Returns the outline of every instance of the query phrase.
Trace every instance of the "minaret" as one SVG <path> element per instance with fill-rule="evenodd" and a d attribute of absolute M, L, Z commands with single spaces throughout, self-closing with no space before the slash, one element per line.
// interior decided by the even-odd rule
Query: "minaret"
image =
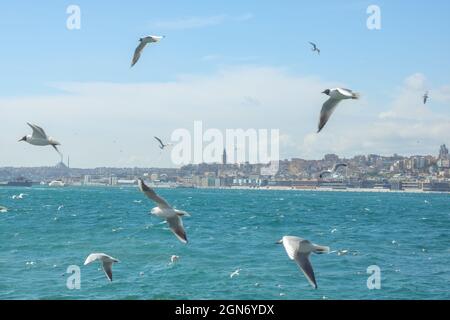
<path fill-rule="evenodd" d="M 224 149 L 222 158 L 223 164 L 224 165 L 228 164 L 227 163 L 227 157 L 226 150 Z"/>

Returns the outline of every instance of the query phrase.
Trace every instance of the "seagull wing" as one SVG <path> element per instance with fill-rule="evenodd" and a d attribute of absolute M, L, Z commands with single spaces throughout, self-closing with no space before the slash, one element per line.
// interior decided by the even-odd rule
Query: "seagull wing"
<path fill-rule="evenodd" d="M 100 255 L 101 254 L 93 253 L 89 255 L 86 259 L 84 263 L 84 265 L 90 264 L 91 263 L 97 260 L 98 259 L 99 259 Z"/>
<path fill-rule="evenodd" d="M 181 242 L 186 243 L 188 242 L 185 230 L 184 229 L 181 217 L 177 215 L 173 217 L 167 218 L 167 222 L 169 226 L 172 231 Z"/>
<path fill-rule="evenodd" d="M 328 121 L 330 117 L 334 111 L 340 100 L 329 98 L 323 105 L 321 111 L 319 124 L 318 129 L 318 133 L 321 131 Z"/>
<path fill-rule="evenodd" d="M 146 185 L 141 178 L 140 180 L 139 178 L 138 182 L 140 190 L 149 198 L 155 202 L 157 203 L 158 207 L 162 208 L 161 209 L 165 208 L 167 209 L 172 207 L 162 198 L 163 197 L 158 196 L 154 190 Z"/>
<path fill-rule="evenodd" d="M 353 91 L 349 89 L 343 88 L 336 88 L 337 91 L 342 95 L 349 97 L 353 97 Z"/>
<path fill-rule="evenodd" d="M 33 138 L 40 139 L 47 139 L 47 136 L 45 132 L 42 128 L 38 126 L 33 124 L 27 123 L 32 129 L 33 131 L 33 135 L 32 133 Z"/>
<path fill-rule="evenodd" d="M 136 47 L 132 61 L 131 67 L 132 67 L 136 64 L 140 57 L 142 52 L 146 45 L 147 44 L 143 41 L 141 41 L 139 45 Z"/>
<path fill-rule="evenodd" d="M 317 47 L 315 43 L 309 42 L 311 45 L 312 47 L 313 45 L 313 50 L 316 50 Z"/>
<path fill-rule="evenodd" d="M 159 142 L 162 148 L 164 148 L 165 145 L 163 144 L 162 140 L 155 136 L 154 138 Z"/>
<path fill-rule="evenodd" d="M 110 261 L 109 262 L 103 261 L 102 266 L 105 273 L 107 277 L 111 282 L 112 280 L 112 267 L 113 263 L 114 262 Z"/>
<path fill-rule="evenodd" d="M 295 256 L 295 260 L 298 265 L 311 285 L 316 289 L 317 289 L 317 285 L 313 269 L 309 259 L 309 253 L 297 253 Z"/>
<path fill-rule="evenodd" d="M 52 147 L 58 152 L 58 154 L 62 156 L 61 152 L 60 152 L 56 146 L 57 145 L 53 145 L 52 143 Z"/>
<path fill-rule="evenodd" d="M 333 172 L 335 172 L 341 167 L 347 167 L 347 164 L 343 163 L 339 163 L 341 164 L 336 164 L 333 168 Z"/>

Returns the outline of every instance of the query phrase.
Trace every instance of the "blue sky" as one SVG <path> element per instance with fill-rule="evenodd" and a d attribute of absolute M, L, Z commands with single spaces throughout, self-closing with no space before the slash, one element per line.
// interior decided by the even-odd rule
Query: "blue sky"
<path fill-rule="evenodd" d="M 170 83 L 192 77 L 215 77 L 224 70 L 235 70 L 240 68 L 277 70 L 288 78 L 305 78 L 324 83 L 341 84 L 362 92 L 371 108 L 368 113 L 379 119 L 378 114 L 391 108 L 404 88 L 405 79 L 418 74 L 423 75 L 417 88 L 419 98 L 423 89 L 440 90 L 440 97 L 431 110 L 437 118 L 450 116 L 447 98 L 450 70 L 450 41 L 446 40 L 450 31 L 447 14 L 450 10 L 450 2 L 437 0 L 432 3 L 425 1 L 348 1 L 326 0 L 318 2 L 304 1 L 130 1 L 48 1 L 13 1 L 0 3 L 0 36 L 2 43 L 0 54 L 0 112 L 14 105 L 14 100 L 59 97 L 64 94 L 68 83 L 87 84 L 101 83 L 127 85 Z M 128 68 L 138 38 L 148 34 L 159 34 L 167 36 L 162 42 L 145 50 L 141 59 L 133 69 Z M 382 29 L 374 31 L 366 29 L 367 7 L 373 3 L 381 8 Z M 67 6 L 76 3 L 81 9 L 81 30 L 66 29 Z M 46 119 L 37 108 L 23 115 L 21 122 Z M 310 51 L 308 41 L 317 42 L 322 51 L 320 58 Z M 333 150 L 348 155 L 366 150 L 350 147 Z M 118 163 L 99 158 L 91 163 L 79 163 L 84 166 Z M 292 132 L 288 128 L 286 134 L 303 141 L 307 132 Z M 419 150 L 399 149 L 407 153 L 424 153 L 432 150 L 425 147 Z M 10 157 L 8 164 L 20 162 L 21 155 Z M 299 156 L 317 157 L 322 149 Z M 391 152 L 389 148 L 376 147 L 373 152 Z M 62 106 L 60 112 L 69 115 L 73 112 Z M 218 127 L 230 127 L 230 123 L 213 123 Z M 42 161 L 52 162 L 52 157 L 43 154 Z M 80 93 L 76 90 L 67 94 L 67 99 Z M 255 128 L 268 123 L 255 121 Z M 440 142 L 448 142 L 449 134 Z M 297 155 L 286 152 L 285 157 Z M 49 119 L 48 127 L 53 125 Z M 277 126 L 283 128 L 281 121 Z"/>

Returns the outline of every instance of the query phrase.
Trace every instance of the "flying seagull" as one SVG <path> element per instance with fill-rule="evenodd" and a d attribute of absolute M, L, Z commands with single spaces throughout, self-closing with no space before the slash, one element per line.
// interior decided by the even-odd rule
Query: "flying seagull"
<path fill-rule="evenodd" d="M 321 172 L 320 174 L 320 178 L 323 178 L 324 175 L 329 174 L 335 173 L 340 167 L 347 167 L 348 165 L 344 163 L 338 163 L 340 164 L 335 164 L 331 170 L 326 170 Z"/>
<path fill-rule="evenodd" d="M 424 94 L 423 99 L 423 103 L 426 104 L 429 98 L 429 92 L 428 91 Z"/>
<path fill-rule="evenodd" d="M 309 42 L 312 47 L 311 51 L 312 50 L 313 52 L 317 52 L 320 56 L 320 50 L 315 43 L 311 42 Z"/>
<path fill-rule="evenodd" d="M 238 269 L 233 272 L 230 274 L 230 278 L 232 278 L 236 276 L 239 276 L 240 274 L 241 269 L 238 268 Z"/>
<path fill-rule="evenodd" d="M 132 67 L 136 64 L 140 57 L 143 50 L 146 46 L 146 45 L 150 43 L 154 43 L 158 42 L 164 38 L 164 36 L 155 36 L 151 35 L 139 39 L 139 44 L 135 50 L 134 55 L 132 61 L 131 67 Z"/>
<path fill-rule="evenodd" d="M 162 149 L 166 148 L 164 147 L 171 146 L 171 144 L 164 144 L 161 139 L 155 136 L 154 138 L 159 142 L 160 146 L 159 145 L 160 149 L 164 150 Z"/>
<path fill-rule="evenodd" d="M 161 218 L 166 220 L 171 230 L 180 241 L 184 243 L 188 242 L 187 238 L 186 233 L 183 226 L 182 219 L 183 216 L 190 216 L 187 212 L 175 209 L 170 206 L 164 199 L 157 195 L 155 191 L 151 188 L 146 185 L 142 179 L 138 180 L 140 190 L 149 198 L 157 204 L 157 206 L 151 210 L 151 214 L 155 215 Z"/>
<path fill-rule="evenodd" d="M 106 254 L 102 253 L 91 253 L 86 259 L 83 265 L 87 265 L 97 260 L 98 260 L 102 263 L 102 267 L 108 279 L 111 281 L 113 280 L 112 273 L 112 264 L 120 261 Z"/>
<path fill-rule="evenodd" d="M 352 90 L 340 88 L 335 88 L 333 89 L 327 89 L 322 92 L 330 97 L 323 105 L 321 111 L 319 124 L 318 129 L 318 133 L 320 132 L 328 121 L 330 117 L 341 100 L 350 99 L 359 99 L 359 94 L 352 91 Z"/>
<path fill-rule="evenodd" d="M 61 156 L 61 154 L 57 147 L 56 146 L 61 144 L 59 142 L 55 140 L 52 137 L 48 137 L 44 130 L 40 127 L 34 124 L 26 123 L 32 128 L 33 132 L 32 135 L 29 135 L 25 136 L 18 141 L 23 141 L 27 142 L 30 144 L 38 146 L 44 146 L 51 145 Z"/>
<path fill-rule="evenodd" d="M 309 259 L 311 252 L 318 254 L 329 253 L 330 250 L 329 247 L 321 246 L 314 244 L 307 240 L 298 237 L 290 236 L 284 236 L 281 240 L 276 243 L 283 244 L 286 251 L 290 259 L 295 261 L 302 271 L 311 285 L 317 290 L 317 285 L 313 269 Z"/>

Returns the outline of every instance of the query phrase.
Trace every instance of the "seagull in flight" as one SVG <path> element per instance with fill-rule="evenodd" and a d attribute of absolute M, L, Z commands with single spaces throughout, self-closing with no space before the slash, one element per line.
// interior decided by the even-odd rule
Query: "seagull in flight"
<path fill-rule="evenodd" d="M 26 194 L 22 193 L 18 194 L 20 195 L 14 195 L 13 194 L 12 199 L 23 199 Z"/>
<path fill-rule="evenodd" d="M 93 262 L 98 260 L 102 263 L 102 267 L 109 281 L 113 281 L 112 272 L 112 264 L 120 261 L 106 254 L 102 253 L 91 253 L 86 259 L 83 265 L 87 265 Z"/>
<path fill-rule="evenodd" d="M 186 244 L 188 242 L 185 230 L 184 229 L 182 219 L 183 216 L 190 216 L 187 212 L 180 210 L 175 209 L 170 206 L 162 197 L 158 196 L 154 190 L 146 185 L 142 179 L 139 179 L 138 182 L 140 190 L 149 198 L 157 204 L 157 207 L 155 207 L 151 210 L 151 214 L 158 216 L 158 217 L 166 220 L 171 230 L 180 241 Z"/>
<path fill-rule="evenodd" d="M 230 278 L 233 278 L 235 276 L 239 276 L 240 274 L 241 269 L 238 268 L 238 269 L 233 272 L 230 274 Z"/>
<path fill-rule="evenodd" d="M 313 52 L 317 52 L 319 56 L 320 54 L 320 50 L 315 43 L 311 42 L 309 42 L 312 47 L 311 49 Z"/>
<path fill-rule="evenodd" d="M 335 164 L 331 170 L 326 170 L 321 172 L 319 177 L 322 178 L 323 178 L 324 175 L 328 174 L 332 174 L 336 172 L 339 168 L 344 167 L 348 167 L 348 165 L 344 163 L 338 163 L 340 164 Z"/>
<path fill-rule="evenodd" d="M 318 129 L 318 133 L 320 132 L 328 121 L 330 117 L 339 103 L 343 100 L 348 99 L 359 99 L 359 94 L 352 91 L 352 90 L 340 88 L 336 88 L 332 89 L 327 89 L 321 93 L 328 95 L 329 99 L 323 104 L 321 111 L 319 124 Z"/>
<path fill-rule="evenodd" d="M 320 246 L 312 243 L 308 240 L 297 237 L 291 236 L 285 236 L 276 243 L 278 244 L 283 244 L 284 247 L 290 259 L 295 261 L 304 274 L 311 285 L 317 290 L 317 285 L 313 269 L 309 259 L 309 257 L 312 252 L 318 254 L 329 253 L 330 251 L 329 247 L 324 246 Z"/>
<path fill-rule="evenodd" d="M 142 52 L 148 43 L 155 43 L 160 41 L 166 36 L 155 36 L 151 35 L 139 39 L 139 44 L 135 50 L 131 65 L 132 68 L 135 64 L 136 64 L 140 57 Z"/>
<path fill-rule="evenodd" d="M 426 104 L 429 98 L 429 92 L 428 91 L 424 94 L 423 99 L 423 103 Z"/>
<path fill-rule="evenodd" d="M 29 135 L 25 136 L 18 141 L 23 141 L 27 142 L 30 144 L 38 146 L 44 146 L 51 145 L 61 156 L 62 154 L 61 153 L 56 146 L 61 144 L 59 142 L 48 136 L 42 128 L 34 124 L 26 123 L 32 128 L 33 132 L 32 135 Z"/>
<path fill-rule="evenodd" d="M 164 148 L 172 145 L 173 144 L 164 144 L 162 140 L 159 138 L 155 136 L 154 138 L 159 142 L 160 146 L 159 145 L 160 149 L 162 149 L 163 151 Z"/>

